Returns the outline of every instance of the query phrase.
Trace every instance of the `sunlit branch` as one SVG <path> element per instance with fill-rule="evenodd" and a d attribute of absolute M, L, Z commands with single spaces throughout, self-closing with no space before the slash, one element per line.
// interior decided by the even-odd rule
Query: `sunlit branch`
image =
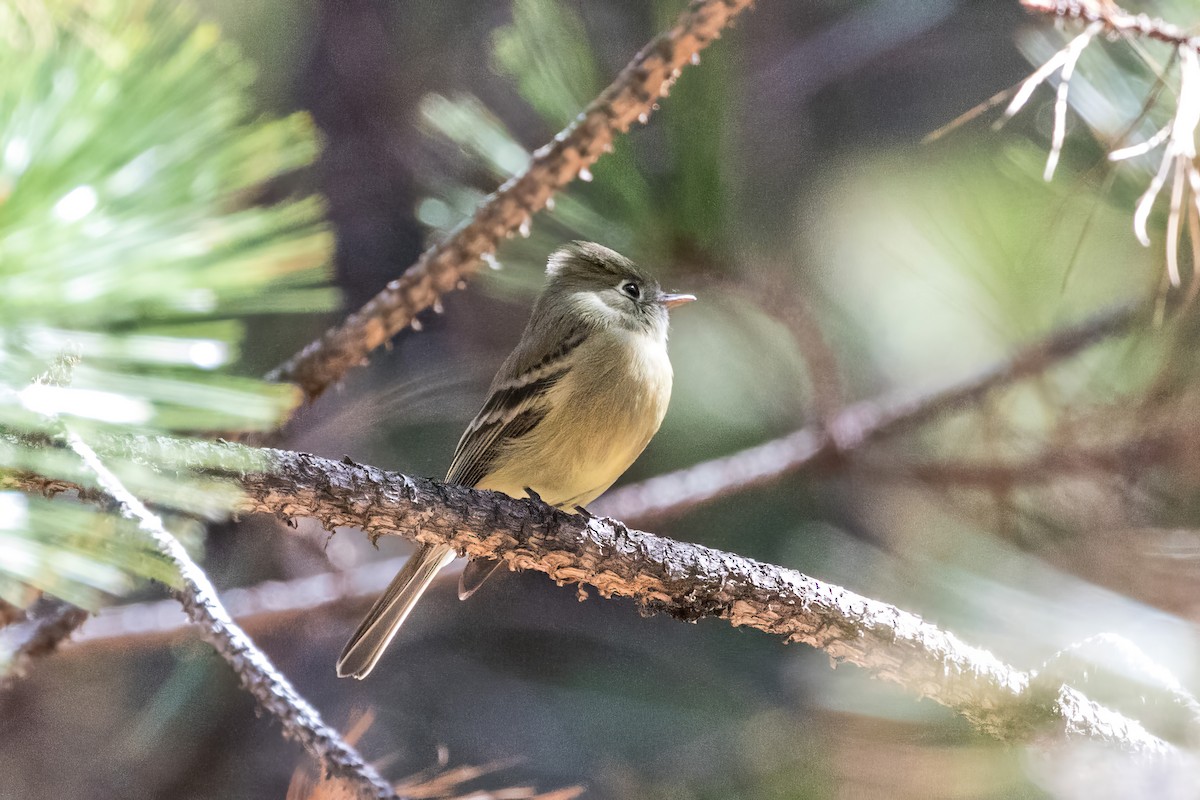
<path fill-rule="evenodd" d="M 1081 20 L 1089 23 L 1098 22 L 1109 33 L 1148 38 L 1172 45 L 1196 48 L 1200 43 L 1200 38 L 1190 35 L 1183 29 L 1166 21 L 1143 14 L 1134 14 L 1125 10 L 1111 0 L 1021 0 L 1021 5 L 1030 11 L 1047 14 L 1063 19 Z"/>
<path fill-rule="evenodd" d="M 253 472 L 202 467 L 203 472 L 233 481 L 245 491 L 240 511 L 269 513 L 285 519 L 312 517 L 328 529 L 356 526 L 372 537 L 397 534 L 425 543 L 448 543 L 467 555 L 502 559 L 510 568 L 542 571 L 558 582 L 594 585 L 602 596 L 632 597 L 645 608 L 691 622 L 710 616 L 820 648 L 835 661 L 856 664 L 875 676 L 956 710 L 984 732 L 1007 741 L 1027 741 L 1048 729 L 1117 745 L 1139 753 L 1163 755 L 1175 750 L 1135 721 L 1096 704 L 1070 685 L 1039 682 L 1035 675 L 1014 668 L 912 614 L 781 567 L 631 529 L 614 520 L 562 513 L 543 504 L 310 455 L 263 449 L 255 453 L 267 465 Z M 227 453 L 230 463 L 247 464 L 246 449 L 238 445 L 183 442 L 161 439 L 108 440 L 102 452 L 147 463 L 219 464 Z M 37 477 L 28 475 L 8 480 L 28 492 L 41 489 Z"/>
<path fill-rule="evenodd" d="M 1070 81 L 1079 58 L 1095 36 L 1102 30 L 1102 23 L 1093 22 L 1065 47 L 1056 53 L 1020 84 L 1013 98 L 1004 112 L 1004 119 L 1010 119 L 1026 105 L 1036 88 L 1057 72 L 1060 76 L 1055 105 L 1055 118 L 1051 147 L 1044 173 L 1044 179 L 1048 181 L 1053 177 L 1065 138 L 1066 116 Z"/>
<path fill-rule="evenodd" d="M 621 519 L 644 520 L 677 513 L 811 465 L 820 455 L 847 454 L 868 442 L 909 429 L 919 423 L 964 407 L 994 390 L 1040 372 L 1094 344 L 1127 331 L 1138 318 L 1134 308 L 1118 308 L 1063 329 L 964 382 L 916 400 L 881 399 L 851 407 L 831 417 L 830 429 L 840 432 L 837 442 L 814 425 L 783 439 L 616 490 L 593 505 L 596 511 Z M 223 600 L 232 615 L 247 625 L 278 616 L 300 613 L 319 606 L 377 594 L 404 562 L 399 558 L 348 570 L 267 583 L 223 593 Z M 94 643 L 170 635 L 185 624 L 172 604 L 149 602 L 106 609 L 88 622 L 72 641 Z M 937 465 L 900 466 L 890 471 L 898 477 L 985 486 L 995 475 L 996 465 L 954 465 L 943 470 Z M 1069 471 L 1100 469 L 1095 459 L 1082 463 L 1077 459 L 1068 464 L 1051 465 Z M 887 465 L 867 465 L 868 469 L 888 473 Z M 1022 465 L 1003 472 L 1010 476 L 1028 467 Z"/>
<path fill-rule="evenodd" d="M 577 178 L 590 179 L 589 167 L 611 149 L 614 138 L 637 121 L 645 122 L 684 67 L 698 61 L 698 52 L 715 40 L 737 15 L 751 4 L 751 0 L 693 0 L 674 26 L 648 43 L 594 101 L 548 144 L 537 150 L 524 172 L 508 180 L 477 209 L 474 216 L 424 252 L 416 262 L 364 306 L 271 373 L 268 379 L 296 383 L 311 401 L 351 369 L 364 363 L 369 353 L 411 323 L 417 313 L 434 305 L 442 294 L 461 287 L 465 278 L 477 271 L 483 258 L 492 254 L 503 239 L 528 228 L 532 215 L 542 209 L 553 194 Z"/>
<path fill-rule="evenodd" d="M 161 519 L 132 494 L 104 464 L 94 450 L 76 434 L 67 432 L 68 445 L 94 474 L 99 485 L 117 504 L 122 514 L 135 522 L 155 546 L 177 569 L 183 587 L 171 590 L 201 634 L 233 668 L 244 688 L 254 696 L 262 708 L 279 720 L 286 736 L 299 742 L 329 773 L 347 779 L 363 797 L 396 798 L 395 790 L 338 733 L 324 723 L 318 711 L 304 699 L 237 625 L 223 607 L 211 582 L 178 541 L 166 528 Z"/>

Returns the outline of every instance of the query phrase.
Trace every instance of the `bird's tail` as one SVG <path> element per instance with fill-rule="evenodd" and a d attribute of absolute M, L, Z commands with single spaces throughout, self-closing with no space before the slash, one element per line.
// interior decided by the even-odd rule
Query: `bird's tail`
<path fill-rule="evenodd" d="M 338 676 L 363 679 L 370 673 L 417 601 L 428 587 L 435 575 L 455 557 L 455 551 L 448 545 L 423 545 L 407 562 L 372 608 L 350 639 L 338 660 L 336 667 Z"/>
<path fill-rule="evenodd" d="M 502 562 L 485 558 L 476 558 L 468 561 L 460 575 L 458 594 L 460 600 L 464 601 L 471 597 L 496 570 Z"/>

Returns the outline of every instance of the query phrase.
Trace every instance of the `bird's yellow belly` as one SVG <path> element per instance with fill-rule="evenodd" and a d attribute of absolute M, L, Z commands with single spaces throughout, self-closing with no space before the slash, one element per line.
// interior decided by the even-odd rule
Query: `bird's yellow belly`
<path fill-rule="evenodd" d="M 633 463 L 656 432 L 664 416 L 670 391 L 671 370 L 643 369 L 642 363 L 616 360 L 624 369 L 638 369 L 639 390 L 630 391 L 630 379 L 618 380 L 616 375 L 596 375 L 589 381 L 572 380 L 570 375 L 552 391 L 563 393 L 548 404 L 552 410 L 536 428 L 515 444 L 508 456 L 497 460 L 502 466 L 482 480 L 477 487 L 501 491 L 512 496 L 524 496 L 526 487 L 531 488 L 546 502 L 568 510 L 588 504 L 606 490 Z"/>

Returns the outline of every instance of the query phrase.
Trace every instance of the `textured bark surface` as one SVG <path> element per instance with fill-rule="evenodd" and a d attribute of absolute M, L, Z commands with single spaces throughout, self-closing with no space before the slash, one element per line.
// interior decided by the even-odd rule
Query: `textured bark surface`
<path fill-rule="evenodd" d="M 1103 709 L 1065 686 L 1038 686 L 1029 674 L 1006 665 L 989 652 L 966 644 L 915 615 L 792 570 L 627 528 L 614 520 L 569 515 L 541 504 L 406 476 L 348 462 L 334 462 L 302 454 L 272 450 L 273 470 L 244 476 L 245 510 L 271 513 L 281 517 L 312 516 L 328 528 L 353 525 L 373 536 L 397 533 L 422 542 L 448 542 L 470 556 L 500 558 L 512 568 L 542 571 L 560 583 L 586 583 L 603 595 L 635 598 L 646 608 L 692 622 L 711 616 L 821 648 L 835 661 L 856 664 L 876 676 L 959 711 L 982 730 L 1004 740 L 1027 741 L 1039 730 L 1053 725 L 1066 733 L 1121 743 L 1136 750 L 1165 752 L 1169 746 L 1144 731 L 1138 723 Z"/>
<path fill-rule="evenodd" d="M 100 455 L 137 461 L 152 469 L 167 463 L 234 480 L 245 492 L 240 511 L 269 513 L 286 520 L 301 517 L 316 518 L 329 530 L 344 526 L 360 528 L 370 536 L 399 535 L 422 542 L 451 544 L 464 554 L 501 559 L 511 568 L 542 571 L 561 584 L 576 582 L 594 586 L 602 596 L 632 597 L 646 609 L 691 622 L 711 616 L 820 648 L 837 663 L 852 663 L 911 692 L 955 709 L 984 732 L 1006 741 L 1027 742 L 1049 731 L 1111 743 L 1139 753 L 1162 755 L 1175 752 L 1174 747 L 1147 732 L 1138 722 L 1099 705 L 1071 687 L 1019 670 L 908 612 L 789 569 L 631 529 L 614 520 L 569 515 L 538 502 L 416 478 L 363 465 L 280 450 L 253 450 L 239 445 L 186 442 L 161 438 L 106 441 Z M 46 481 L 26 474 L 0 479 L 0 484 L 38 492 Z M 222 462 L 240 465 L 227 471 L 211 466 Z"/>
<path fill-rule="evenodd" d="M 504 184 L 481 205 L 472 218 L 422 254 L 418 261 L 364 306 L 271 373 L 267 379 L 298 384 L 310 401 L 365 360 L 368 354 L 410 323 L 417 313 L 434 305 L 440 295 L 458 288 L 461 281 L 479 269 L 483 255 L 495 252 L 500 242 L 529 223 L 533 214 L 542 209 L 553 194 L 569 183 L 611 149 L 613 139 L 637 121 L 645 121 L 684 67 L 725 28 L 736 15 L 752 4 L 750 0 L 694 0 L 673 27 L 646 45 L 613 81 L 566 129 L 534 153 L 527 169 Z"/>
<path fill-rule="evenodd" d="M 355 797 L 394 800 L 398 797 L 391 785 L 336 731 L 325 724 L 316 708 L 298 693 L 289 681 L 234 621 L 225 609 L 207 576 L 165 526 L 161 519 L 132 494 L 104 464 L 94 449 L 68 429 L 63 439 L 92 473 L 97 483 L 116 505 L 122 515 L 134 521 L 165 559 L 171 562 L 178 573 L 180 586 L 171 590 L 189 619 L 202 636 L 233 669 L 241 684 L 258 702 L 261 708 L 279 721 L 286 737 L 298 742 L 321 764 L 327 774 L 342 779 Z"/>

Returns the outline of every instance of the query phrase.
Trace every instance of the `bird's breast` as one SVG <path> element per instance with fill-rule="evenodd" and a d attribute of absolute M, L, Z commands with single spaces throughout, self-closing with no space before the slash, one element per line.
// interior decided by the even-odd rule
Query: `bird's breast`
<path fill-rule="evenodd" d="M 552 388 L 546 402 L 550 412 L 528 436 L 521 438 L 520 452 L 505 460 L 507 467 L 490 476 L 485 487 L 518 494 L 527 486 L 534 488 L 545 501 L 568 508 L 587 504 L 609 487 L 638 457 L 658 429 L 665 414 L 671 392 L 672 371 L 664 343 L 639 335 L 617 332 L 610 335 L 588 337 L 567 375 Z"/>

